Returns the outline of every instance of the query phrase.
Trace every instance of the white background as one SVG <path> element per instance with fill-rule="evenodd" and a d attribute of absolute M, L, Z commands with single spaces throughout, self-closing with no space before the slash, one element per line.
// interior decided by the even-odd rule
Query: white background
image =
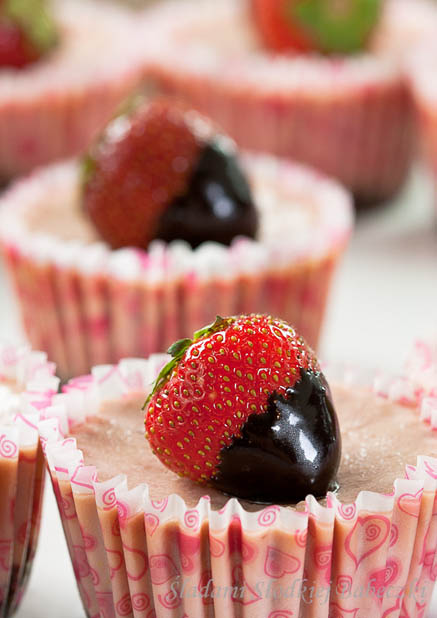
<path fill-rule="evenodd" d="M 381 367 L 390 372 L 399 371 L 409 348 L 417 338 L 437 338 L 437 238 L 435 220 L 437 209 L 433 203 L 430 181 L 420 172 L 416 172 L 407 190 L 394 204 L 359 217 L 356 234 L 337 278 L 327 319 L 321 352 L 321 358 L 350 362 L 366 367 Z M 16 618 L 83 618 L 83 614 L 51 489 L 48 485 L 40 543 L 28 591 Z M 16 309 L 9 293 L 3 276 L 0 271 L 0 337 L 16 341 L 20 336 Z M 437 601 L 429 617 L 437 615 Z"/>

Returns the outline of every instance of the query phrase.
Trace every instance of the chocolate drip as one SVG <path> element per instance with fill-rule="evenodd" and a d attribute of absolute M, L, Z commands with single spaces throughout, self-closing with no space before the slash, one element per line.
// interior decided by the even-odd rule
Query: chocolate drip
<path fill-rule="evenodd" d="M 221 142 L 215 141 L 205 146 L 192 176 L 186 193 L 174 200 L 161 216 L 155 237 L 168 242 L 178 239 L 187 241 L 193 248 L 206 241 L 214 241 L 228 246 L 235 237 L 240 235 L 255 238 L 258 226 L 258 215 L 252 200 L 250 189 L 246 179 L 233 152 L 227 150 Z"/>
<path fill-rule="evenodd" d="M 254 502 L 291 504 L 301 501 L 309 494 L 320 497 L 336 487 L 335 478 L 339 467 L 341 451 L 341 441 L 337 417 L 335 412 L 329 387 L 322 373 L 315 373 L 302 369 L 300 380 L 291 388 L 287 388 L 285 396 L 273 392 L 268 399 L 268 411 L 262 414 L 252 414 L 243 427 L 241 437 L 235 439 L 231 445 L 221 450 L 221 462 L 212 481 L 213 486 L 228 494 Z"/>

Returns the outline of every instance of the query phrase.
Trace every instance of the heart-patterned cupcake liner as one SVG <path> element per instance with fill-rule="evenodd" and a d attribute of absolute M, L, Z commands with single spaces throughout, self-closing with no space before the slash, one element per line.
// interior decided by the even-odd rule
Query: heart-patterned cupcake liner
<path fill-rule="evenodd" d="M 44 353 L 30 351 L 27 346 L 14 346 L 0 343 L 0 490 L 1 494 L 0 509 L 0 616 L 5 618 L 13 614 L 20 602 L 26 586 L 38 540 L 44 481 L 44 460 L 39 440 L 37 426 L 50 405 L 53 394 L 58 390 L 59 380 L 54 376 L 55 366 L 48 362 Z"/>
<path fill-rule="evenodd" d="M 147 20 L 140 23 L 127 11 L 107 3 L 103 6 L 91 0 L 80 2 L 62 0 L 54 4 L 55 16 L 59 25 L 60 41 L 57 48 L 35 65 L 19 71 L 2 70 L 0 81 L 0 181 L 5 182 L 11 178 L 28 172 L 34 168 L 52 161 L 81 153 L 113 115 L 121 101 L 138 85 L 142 77 L 144 57 L 142 49 L 142 40 L 147 30 Z"/>
<path fill-rule="evenodd" d="M 97 468 L 89 466 L 76 446 L 76 439 L 67 436 L 69 427 L 96 413 L 102 401 L 121 399 L 130 392 L 146 391 L 165 361 L 165 357 L 156 356 L 144 361 L 122 361 L 119 365 L 96 367 L 91 375 L 73 380 L 56 399 L 57 409 L 64 408 L 64 415 L 41 422 L 39 427 L 79 589 L 88 616 L 108 618 L 127 616 L 134 618 L 209 618 L 226 615 L 237 618 L 288 618 L 295 615 L 304 618 L 420 618 L 425 615 L 437 574 L 437 459 L 418 456 L 416 466 L 407 465 L 405 478 L 395 480 L 390 495 L 362 491 L 353 504 L 343 504 L 331 493 L 324 506 L 309 496 L 302 511 L 271 505 L 257 512 L 248 512 L 233 498 L 219 511 L 212 510 L 208 497 L 202 498 L 195 508 L 188 508 L 180 496 L 174 495 L 158 501 L 151 499 L 146 484 L 129 489 L 122 469 L 114 479 L 99 483 Z M 396 401 L 421 408 L 424 401 L 436 395 L 436 383 L 375 375 L 375 389 L 380 397 L 396 397 Z M 419 351 L 416 355 L 415 366 L 423 361 Z M 358 371 L 358 381 L 364 381 Z"/>
<path fill-rule="evenodd" d="M 310 55 L 273 54 L 258 48 L 254 33 L 250 31 L 250 16 L 246 3 L 234 0 L 197 2 L 192 0 L 178 0 L 152 10 L 153 34 L 149 41 L 150 57 L 148 75 L 161 90 L 184 99 L 215 120 L 244 148 L 290 158 L 319 169 L 340 181 L 352 191 L 358 205 L 369 205 L 391 198 L 403 184 L 409 169 L 413 152 L 413 108 L 407 84 L 400 65 L 384 48 L 389 47 L 384 38 L 379 44 L 380 50 L 348 57 L 333 58 Z"/>
<path fill-rule="evenodd" d="M 45 350 L 56 363 L 61 376 L 66 377 L 87 372 L 92 365 L 118 361 L 124 357 L 142 357 L 165 350 L 174 341 L 188 336 L 220 315 L 261 312 L 279 316 L 293 324 L 313 347 L 317 345 L 333 274 L 347 244 L 352 228 L 352 211 L 350 196 L 335 182 L 309 170 L 268 157 L 246 156 L 243 160 L 253 185 L 255 201 L 259 202 L 261 224 L 260 241 L 236 238 L 230 248 L 214 243 L 204 243 L 195 250 L 180 242 L 165 244 L 156 241 L 147 251 L 130 249 L 112 251 L 103 243 L 71 241 L 38 232 L 26 222 L 48 208 L 53 210 L 53 221 L 62 221 L 66 209 L 78 195 L 79 173 L 75 163 L 55 166 L 17 184 L 5 197 L 2 203 L 0 242 L 19 301 L 25 329 L 33 346 Z"/>

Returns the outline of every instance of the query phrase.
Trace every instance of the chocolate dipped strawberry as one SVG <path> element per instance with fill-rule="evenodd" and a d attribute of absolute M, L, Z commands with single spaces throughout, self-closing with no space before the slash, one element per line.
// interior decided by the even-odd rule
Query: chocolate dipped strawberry
<path fill-rule="evenodd" d="M 133 111 L 121 115 L 110 123 L 84 160 L 84 177 L 83 194 L 84 206 L 103 239 L 114 249 L 129 246 L 144 248 L 155 238 L 169 242 L 177 239 L 187 241 L 193 248 L 206 241 L 215 241 L 228 246 L 237 235 L 255 237 L 258 225 L 258 219 L 246 178 L 240 167 L 233 142 L 219 133 L 209 120 L 194 111 L 167 99 L 161 99 L 135 106 Z"/>
<path fill-rule="evenodd" d="M 378 20 L 382 0 L 252 0 L 252 5 L 254 20 L 264 44 L 269 48 L 276 51 L 296 50 L 301 52 L 318 51 L 324 53 L 352 53 L 364 48 Z"/>
<path fill-rule="evenodd" d="M 216 318 L 215 323 L 195 333 L 194 337 L 177 342 L 168 351 L 174 357 L 160 374 L 146 405 L 145 432 L 153 451 L 165 465 L 179 475 L 200 483 L 211 485 L 230 495 L 257 502 L 296 503 L 309 494 L 321 496 L 335 487 L 335 479 L 340 460 L 341 444 L 338 423 L 329 388 L 312 351 L 294 329 L 283 321 L 262 315 Z"/>
<path fill-rule="evenodd" d="M 0 67 L 20 69 L 38 60 L 54 46 L 57 40 L 56 28 L 45 7 L 45 0 L 1 0 L 0 5 Z"/>

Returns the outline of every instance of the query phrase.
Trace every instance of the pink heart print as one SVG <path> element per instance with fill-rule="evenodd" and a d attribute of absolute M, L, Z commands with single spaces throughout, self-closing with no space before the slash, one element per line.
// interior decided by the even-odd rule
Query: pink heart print
<path fill-rule="evenodd" d="M 264 569 L 266 575 L 273 578 L 278 579 L 282 577 L 286 574 L 292 574 L 298 571 L 301 564 L 300 560 L 289 554 L 268 545 Z"/>
<path fill-rule="evenodd" d="M 161 585 L 165 583 L 179 575 L 179 571 L 170 556 L 163 554 L 150 556 L 150 571 L 152 584 Z"/>
<path fill-rule="evenodd" d="M 251 587 L 244 577 L 243 569 L 239 564 L 233 568 L 232 575 L 232 586 L 235 592 L 232 597 L 233 601 L 244 606 L 250 605 L 257 602 L 261 599 L 260 595 Z"/>
<path fill-rule="evenodd" d="M 223 542 L 216 538 L 211 536 L 210 539 L 210 551 L 212 556 L 215 557 L 221 557 L 225 552 L 225 545 Z"/>
<path fill-rule="evenodd" d="M 369 576 L 369 590 L 375 594 L 379 603 L 382 604 L 384 596 L 378 593 L 378 590 L 384 590 L 394 582 L 398 578 L 400 571 L 400 565 L 394 560 L 392 559 L 387 561 L 386 567 L 382 569 L 372 572 Z"/>
<path fill-rule="evenodd" d="M 398 502 L 399 509 L 405 513 L 413 517 L 418 518 L 419 516 L 420 504 L 420 500 L 423 494 L 423 489 L 421 489 L 414 494 L 408 493 L 403 494 L 399 497 Z"/>
<path fill-rule="evenodd" d="M 382 547 L 388 538 L 390 531 L 390 522 L 387 517 L 374 515 L 370 515 L 363 517 L 358 517 L 351 531 L 348 535 L 345 542 L 345 550 L 358 568 L 363 561 Z"/>

